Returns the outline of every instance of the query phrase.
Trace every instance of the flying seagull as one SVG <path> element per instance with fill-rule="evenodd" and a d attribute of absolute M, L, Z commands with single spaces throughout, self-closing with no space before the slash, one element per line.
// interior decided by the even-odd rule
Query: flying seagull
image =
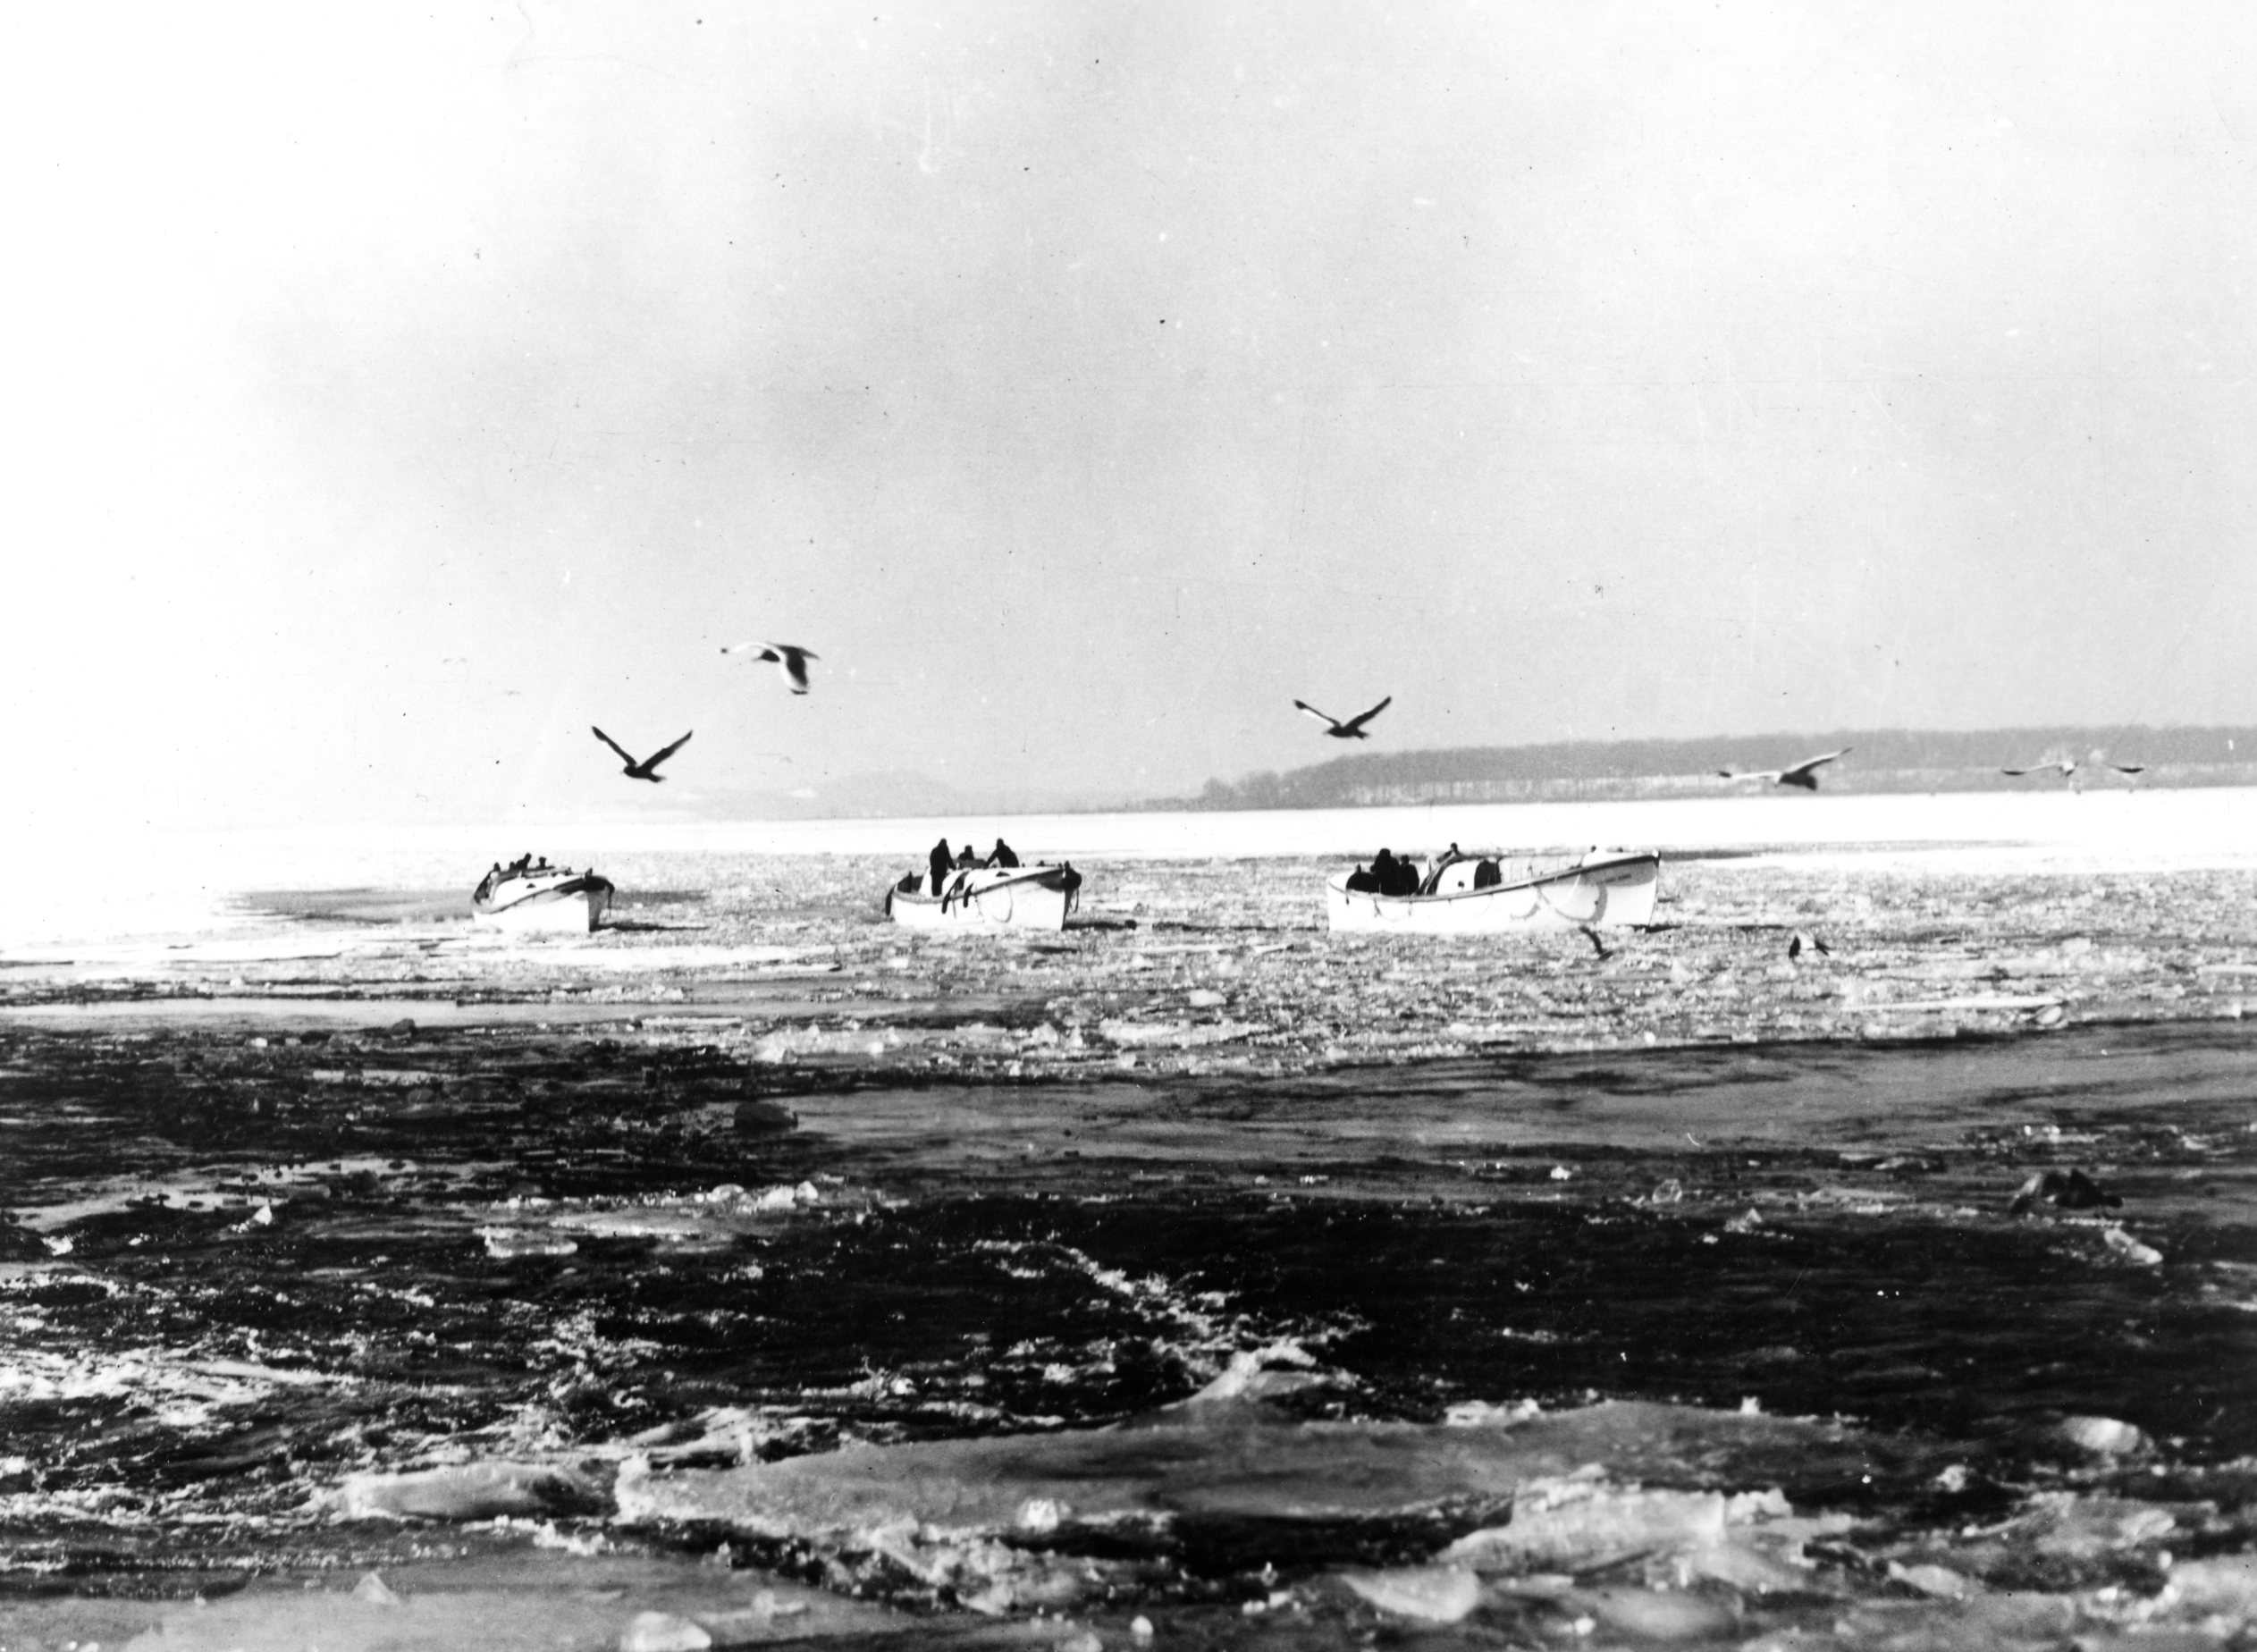
<path fill-rule="evenodd" d="M 807 649 L 796 645 L 774 643 L 757 644 L 750 641 L 721 648 L 724 654 L 740 653 L 757 648 L 761 651 L 754 656 L 758 661 L 777 663 L 792 693 L 804 695 L 810 690 L 806 662 L 820 658 Z"/>
<path fill-rule="evenodd" d="M 1853 747 L 1841 749 L 1814 756 L 1784 769 L 1759 771 L 1739 772 L 1728 769 L 1716 771 L 1719 776 L 1729 780 L 1760 781 L 1815 791 L 1818 788 L 1817 770 L 1848 754 Z"/>
<path fill-rule="evenodd" d="M 592 725 L 594 734 L 623 760 L 625 766 L 623 771 L 628 778 L 661 784 L 665 777 L 655 772 L 656 767 L 688 742 L 693 736 L 688 732 L 646 759 L 639 761 L 598 728 Z"/>
<path fill-rule="evenodd" d="M 1363 739 L 1368 738 L 1363 726 L 1391 704 L 1391 695 L 1368 710 L 1344 722 L 1335 720 L 1314 707 L 1297 699 L 1293 703 L 1301 712 L 1326 724 L 1326 733 L 1329 738 Z"/>
<path fill-rule="evenodd" d="M 2074 756 L 2064 755 L 2022 767 L 2003 767 L 2001 772 L 2009 776 L 2020 777 L 2036 773 L 2057 773 L 2065 780 L 2074 783 L 2081 764 Z M 2135 775 L 2144 771 L 2145 765 L 2128 765 L 2108 763 L 2096 757 L 2093 760 L 2096 766 L 2127 775 Z"/>

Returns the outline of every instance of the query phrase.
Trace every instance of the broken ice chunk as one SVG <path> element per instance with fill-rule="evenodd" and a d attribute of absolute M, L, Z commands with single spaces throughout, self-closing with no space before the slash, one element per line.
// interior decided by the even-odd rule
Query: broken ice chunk
<path fill-rule="evenodd" d="M 1720 1546 L 1726 1541 L 1726 1503 L 1721 1493 L 1596 1489 L 1587 1483 L 1540 1482 L 1520 1488 L 1509 1524 L 1472 1532 L 1445 1548 L 1442 1558 L 1495 1572 L 1554 1571 L 1581 1572 L 1630 1555 Z"/>
<path fill-rule="evenodd" d="M 396 1606 L 400 1604 L 400 1597 L 385 1583 L 379 1572 L 372 1571 L 365 1575 L 351 1591 L 353 1598 L 367 1603 L 383 1606 Z"/>
<path fill-rule="evenodd" d="M 1676 1641 L 1713 1639 L 1730 1633 L 1739 1621 L 1729 1605 L 1700 1595 L 1629 1587 L 1578 1591 L 1571 1599 L 1600 1624 L 1619 1632 L 1646 1639 Z"/>
<path fill-rule="evenodd" d="M 349 1518 L 380 1516 L 442 1520 L 472 1520 L 541 1513 L 577 1511 L 601 1505 L 602 1499 L 594 1487 L 568 1471 L 551 1466 L 488 1462 L 402 1473 L 364 1472 L 349 1475 L 325 1499 L 333 1509 Z"/>
<path fill-rule="evenodd" d="M 2140 1267 L 2160 1267 L 2165 1259 L 2159 1251 L 2135 1239 L 2119 1227 L 2111 1226 L 2104 1230 L 2102 1237 L 2109 1249 L 2128 1264 Z"/>
<path fill-rule="evenodd" d="M 1963 1574 L 1941 1565 L 1923 1564 L 1908 1566 L 1891 1560 L 1888 1567 L 1889 1577 L 1924 1594 L 1944 1599 L 1961 1600 L 1978 1591 L 1981 1586 Z"/>
<path fill-rule="evenodd" d="M 1402 1616 L 1444 1623 L 1456 1622 L 1470 1614 L 1480 1599 L 1480 1586 L 1475 1572 L 1463 1566 L 1439 1565 L 1343 1572 L 1340 1580 L 1354 1593 L 1383 1610 Z"/>
<path fill-rule="evenodd" d="M 646 1611 L 638 1613 L 621 1633 L 619 1642 L 619 1652 L 700 1652 L 714 1645 L 712 1635 L 693 1620 L 661 1612 Z"/>
<path fill-rule="evenodd" d="M 2135 1454 L 2144 1448 L 2147 1439 L 2136 1426 L 2111 1418 L 2098 1416 L 2071 1416 L 2064 1419 L 2058 1430 L 2062 1438 L 2085 1451 L 2100 1456 L 2117 1456 Z"/>

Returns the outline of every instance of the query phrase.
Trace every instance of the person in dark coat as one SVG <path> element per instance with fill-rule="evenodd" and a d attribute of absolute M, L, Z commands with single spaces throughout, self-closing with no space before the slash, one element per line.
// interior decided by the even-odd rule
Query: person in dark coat
<path fill-rule="evenodd" d="M 1344 888 L 1350 892 L 1377 893 L 1380 886 L 1369 869 L 1360 864 L 1345 881 Z"/>
<path fill-rule="evenodd" d="M 1395 858 L 1384 847 L 1373 864 L 1373 874 L 1379 880 L 1381 894 L 1392 897 L 1416 895 L 1420 879 L 1416 865 L 1409 860 Z"/>
<path fill-rule="evenodd" d="M 981 864 L 980 859 L 971 843 L 967 842 L 962 848 L 956 859 L 955 865 L 959 870 L 978 868 Z"/>
<path fill-rule="evenodd" d="M 931 893 L 936 898 L 942 895 L 945 884 L 954 864 L 953 856 L 944 838 L 936 843 L 929 856 L 929 867 L 931 883 Z"/>
<path fill-rule="evenodd" d="M 1475 870 L 1473 886 L 1476 889 L 1497 886 L 1503 882 L 1502 870 L 1498 862 L 1495 859 L 1486 858 L 1478 863 Z"/>
<path fill-rule="evenodd" d="M 1004 839 L 998 836 L 994 848 L 987 859 L 986 864 L 990 867 L 1016 868 L 1021 864 L 1019 858 Z"/>

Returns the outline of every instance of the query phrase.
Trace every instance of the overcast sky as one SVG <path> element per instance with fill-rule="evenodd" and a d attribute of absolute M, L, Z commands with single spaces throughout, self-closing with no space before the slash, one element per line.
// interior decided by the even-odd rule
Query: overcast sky
<path fill-rule="evenodd" d="M 496 7 L 26 13 L 0 74 L 9 217 L 12 615 L 4 678 L 33 805 L 130 818 L 307 820 L 612 810 L 906 771 L 959 784 L 1145 795 L 1335 755 L 1293 698 L 1345 715 L 1392 693 L 1369 749 L 1899 724 L 2257 721 L 2251 255 L 2257 249 L 2257 9 L 2243 5 L 1319 5 L 540 4 Z M 719 647 L 751 636 L 803 643 L 821 655 L 808 698 Z M 662 792 L 621 780 L 590 723 L 641 752 L 695 729 Z"/>

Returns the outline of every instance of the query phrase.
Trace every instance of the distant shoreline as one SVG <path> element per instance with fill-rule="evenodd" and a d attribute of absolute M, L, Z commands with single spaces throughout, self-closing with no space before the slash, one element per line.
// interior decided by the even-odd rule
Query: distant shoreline
<path fill-rule="evenodd" d="M 1722 796 L 1767 789 L 1759 780 L 1731 779 L 1719 771 L 1761 771 L 1832 750 L 1845 754 L 1820 772 L 1819 791 L 1851 794 L 2011 792 L 2049 788 L 2185 788 L 2257 786 L 2257 726 L 2061 725 L 1962 731 L 1852 729 L 1667 740 L 1573 741 L 1542 745 L 1401 751 L 1357 750 L 1302 768 L 1209 781 L 1199 795 L 1130 805 L 1160 811 L 1267 810 L 1495 803 L 1625 801 Z M 2078 765 L 2076 774 L 2009 775 L 2004 770 L 2064 760 Z M 2121 774 L 2110 763 L 2137 766 L 2138 774 Z"/>
<path fill-rule="evenodd" d="M 1271 802 L 1191 797 L 1127 805 L 1139 812 L 1218 811 L 1416 806 L 1431 804 L 1628 801 L 1712 797 L 1773 790 L 1753 780 L 1731 780 L 1712 774 L 1656 774 L 1619 777 L 1482 780 L 1455 779 L 1346 785 L 1336 798 Z M 1819 790 L 1838 795 L 1896 795 L 1988 792 L 2016 793 L 2065 788 L 2068 783 L 2053 776 L 2009 777 L 1993 768 L 1845 770 L 1827 774 Z M 2257 787 L 2257 763 L 2156 765 L 2130 779 L 2109 771 L 2082 784 L 2089 790 L 2160 790 Z"/>

